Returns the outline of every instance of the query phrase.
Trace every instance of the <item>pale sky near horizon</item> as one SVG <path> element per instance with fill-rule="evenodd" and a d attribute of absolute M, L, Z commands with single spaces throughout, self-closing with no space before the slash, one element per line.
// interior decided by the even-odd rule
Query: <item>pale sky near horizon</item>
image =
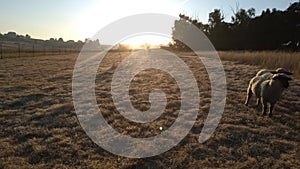
<path fill-rule="evenodd" d="M 60 0 L 0 0 L 0 33 L 4 34 L 9 31 L 13 31 L 23 35 L 28 34 L 35 38 L 45 39 L 62 37 L 65 40 L 83 40 L 91 37 L 99 30 L 105 26 L 121 18 L 132 15 L 142 13 L 161 13 L 176 16 L 180 13 L 184 13 L 190 16 L 197 17 L 202 23 L 207 23 L 209 13 L 215 9 L 221 9 L 225 17 L 228 22 L 233 14 L 231 9 L 236 9 L 237 3 L 240 8 L 248 9 L 252 7 L 256 9 L 256 15 L 260 15 L 262 10 L 276 8 L 280 10 L 284 10 L 292 3 L 299 0 L 253 0 L 249 1 L 243 0 L 213 0 L 209 1 L 205 0 L 133 0 Z M 170 24 L 170 33 L 172 26 Z"/>

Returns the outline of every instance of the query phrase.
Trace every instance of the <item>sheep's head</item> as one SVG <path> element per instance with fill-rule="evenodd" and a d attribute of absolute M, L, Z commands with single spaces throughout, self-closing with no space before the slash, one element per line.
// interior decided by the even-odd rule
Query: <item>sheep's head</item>
<path fill-rule="evenodd" d="M 273 75 L 272 80 L 276 80 L 280 81 L 280 82 L 284 88 L 288 88 L 289 86 L 289 81 L 293 79 L 291 78 L 286 75 L 282 73 L 281 74 L 277 74 Z"/>
<path fill-rule="evenodd" d="M 291 75 L 294 74 L 290 72 L 284 68 L 277 68 L 275 72 L 280 73 L 282 73 L 287 75 Z"/>

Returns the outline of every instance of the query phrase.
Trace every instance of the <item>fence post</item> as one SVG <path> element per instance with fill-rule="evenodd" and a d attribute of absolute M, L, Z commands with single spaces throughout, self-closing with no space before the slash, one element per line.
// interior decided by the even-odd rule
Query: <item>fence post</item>
<path fill-rule="evenodd" d="M 34 58 L 35 54 L 35 51 L 34 44 L 33 42 L 32 48 L 33 52 L 32 50 L 33 54 L 32 52 Z"/>
<path fill-rule="evenodd" d="M 3 50 L 2 43 L 0 43 L 0 48 L 1 52 L 0 50 L 1 54 L 0 52 L 1 56 L 1 59 L 3 59 Z"/>
<path fill-rule="evenodd" d="M 21 43 L 19 41 L 18 45 L 18 49 L 19 57 L 21 56 Z"/>

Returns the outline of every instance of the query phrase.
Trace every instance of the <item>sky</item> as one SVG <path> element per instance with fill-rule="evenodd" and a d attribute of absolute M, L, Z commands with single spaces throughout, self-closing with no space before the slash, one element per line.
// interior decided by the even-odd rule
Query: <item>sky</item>
<path fill-rule="evenodd" d="M 252 7 L 256 9 L 256 15 L 260 15 L 265 8 L 284 10 L 292 3 L 299 0 L 209 0 L 211 1 L 204 0 L 0 0 L 0 33 L 4 34 L 10 31 L 13 31 L 23 35 L 28 34 L 32 37 L 42 39 L 59 38 L 61 37 L 65 40 L 83 40 L 91 37 L 102 28 L 115 21 L 124 17 L 144 13 L 160 13 L 177 16 L 180 12 L 199 19 L 202 23 L 207 23 L 208 19 L 208 14 L 215 9 L 221 9 L 225 17 L 225 21 L 229 21 L 236 7 L 247 9 Z M 168 39 L 158 38 L 154 41 L 148 43 L 164 43 Z M 137 42 L 136 44 L 143 42 L 142 38 L 135 38 L 131 43 Z M 170 25 L 170 34 L 171 28 L 174 25 Z"/>

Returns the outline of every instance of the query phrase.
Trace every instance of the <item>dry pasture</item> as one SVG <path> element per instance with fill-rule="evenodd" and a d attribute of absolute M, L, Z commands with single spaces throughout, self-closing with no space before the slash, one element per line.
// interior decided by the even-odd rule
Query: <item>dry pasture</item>
<path fill-rule="evenodd" d="M 236 61 L 240 63 L 259 66 L 269 69 L 277 69 L 278 67 L 282 67 L 287 69 L 294 73 L 294 77 L 300 78 L 300 52 L 294 52 L 272 51 L 251 51 L 230 52 L 226 51 L 228 52 L 219 52 L 219 55 L 221 59 L 231 61 Z"/>
<path fill-rule="evenodd" d="M 163 154 L 153 157 L 141 159 L 133 159 L 117 156 L 110 153 L 93 143 L 80 126 L 75 113 L 72 101 L 72 75 L 77 55 L 51 56 L 0 59 L 0 168 L 142 168 L 277 168 L 298 168 L 300 164 L 299 134 L 300 124 L 300 81 L 296 78 L 292 81 L 290 86 L 276 106 L 272 118 L 261 116 L 259 108 L 254 107 L 254 100 L 251 100 L 249 107 L 244 106 L 247 85 L 251 77 L 255 74 L 259 67 L 231 61 L 222 61 L 226 72 L 227 84 L 227 97 L 226 106 L 220 124 L 211 138 L 203 144 L 198 144 L 198 138 L 210 105 L 210 88 L 208 76 L 200 60 L 191 54 L 181 55 L 182 60 L 186 62 L 194 74 L 200 90 L 200 110 L 197 120 L 189 133 L 179 144 Z M 130 86 L 131 100 L 133 106 L 140 110 L 146 110 L 151 106 L 148 102 L 149 91 L 155 87 L 159 87 L 166 92 L 168 100 L 166 109 L 162 117 L 151 123 L 142 125 L 130 122 L 124 118 L 115 110 L 110 91 L 110 83 L 116 64 L 129 53 L 110 52 L 103 61 L 99 69 L 96 81 L 96 87 L 97 100 L 104 116 L 110 125 L 120 132 L 135 137 L 149 137 L 160 133 L 159 127 L 167 128 L 175 121 L 180 105 L 180 94 L 177 85 L 172 77 L 165 73 L 154 69 L 148 69 L 138 74 Z"/>

